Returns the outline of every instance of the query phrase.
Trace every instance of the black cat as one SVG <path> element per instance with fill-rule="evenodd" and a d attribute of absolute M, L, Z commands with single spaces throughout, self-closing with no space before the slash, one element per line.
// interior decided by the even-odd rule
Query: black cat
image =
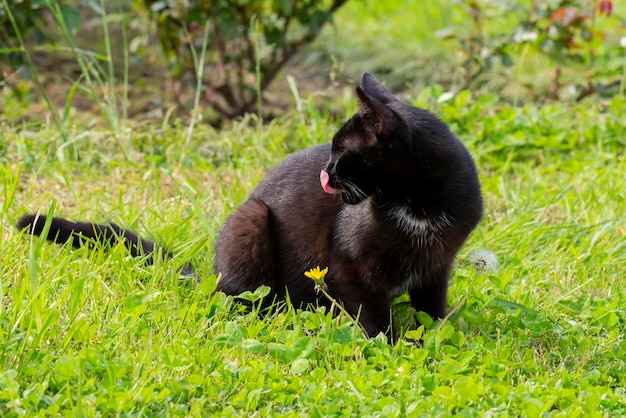
<path fill-rule="evenodd" d="M 342 302 L 347 310 L 354 315 L 360 312 L 360 321 L 370 336 L 387 331 L 390 324 L 390 305 L 393 297 L 408 291 L 414 308 L 437 318 L 445 316 L 448 281 L 454 259 L 459 249 L 482 217 L 482 198 L 476 169 L 470 154 L 443 122 L 427 111 L 400 102 L 370 74 L 364 74 L 361 87 L 355 88 L 362 108 L 341 127 L 330 144 L 320 145 L 294 154 L 272 170 L 251 195 L 227 220 L 220 234 L 216 248 L 215 272 L 222 274 L 215 290 L 234 295 L 265 285 L 270 287 L 274 296 L 284 299 L 287 294 L 294 305 L 303 306 L 329 303 L 315 292 L 313 282 L 302 273 L 316 266 L 329 267 L 326 283 L 330 294 Z M 75 223 L 56 218 L 51 221 L 48 239 L 81 245 L 82 235 L 96 240 L 115 241 L 123 237 L 132 254 L 152 253 L 154 245 L 114 225 Z M 41 234 L 45 220 L 42 216 L 34 226 L 34 215 L 25 215 L 18 223 L 18 228 L 29 228 L 30 233 Z M 191 274 L 191 269 L 185 265 L 182 273 Z"/>

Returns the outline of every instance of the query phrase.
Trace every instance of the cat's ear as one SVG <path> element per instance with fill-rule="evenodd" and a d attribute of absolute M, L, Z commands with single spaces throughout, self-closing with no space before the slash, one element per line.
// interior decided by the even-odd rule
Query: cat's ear
<path fill-rule="evenodd" d="M 361 107 L 360 113 L 364 123 L 372 127 L 378 136 L 379 135 L 391 132 L 397 120 L 396 116 L 392 110 L 386 105 L 368 94 L 360 87 L 356 87 L 356 91 Z"/>
<path fill-rule="evenodd" d="M 397 100 L 390 91 L 371 74 L 365 72 L 362 77 L 362 81 L 361 83 L 363 91 L 368 95 L 375 98 L 379 101 L 383 103 L 387 103 Z"/>

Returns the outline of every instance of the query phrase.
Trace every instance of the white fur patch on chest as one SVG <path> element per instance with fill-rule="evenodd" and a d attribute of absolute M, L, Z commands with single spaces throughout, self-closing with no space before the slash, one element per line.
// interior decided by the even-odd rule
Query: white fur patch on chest
<path fill-rule="evenodd" d="M 453 219 L 444 212 L 433 218 L 420 218 L 411 213 L 409 209 L 405 206 L 399 206 L 392 209 L 388 213 L 389 217 L 395 221 L 399 229 L 411 237 L 417 245 L 431 245 L 435 243 L 441 244 L 441 233 L 444 228 L 452 226 Z"/>

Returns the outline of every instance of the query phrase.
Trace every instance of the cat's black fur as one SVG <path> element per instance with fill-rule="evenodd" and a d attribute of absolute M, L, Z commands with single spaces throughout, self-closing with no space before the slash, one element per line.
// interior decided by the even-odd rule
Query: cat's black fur
<path fill-rule="evenodd" d="M 302 307 L 329 302 L 315 292 L 314 283 L 302 273 L 316 266 L 330 269 L 326 278 L 329 293 L 341 301 L 349 312 L 355 315 L 360 311 L 360 322 L 371 336 L 389 328 L 391 299 L 407 290 L 414 308 L 437 318 L 445 316 L 448 281 L 454 259 L 459 249 L 482 216 L 482 198 L 475 166 L 469 153 L 443 122 L 427 111 L 400 102 L 371 75 L 365 74 L 357 91 L 362 109 L 338 130 L 331 144 L 320 145 L 294 154 L 272 170 L 251 195 L 227 220 L 220 234 L 216 248 L 215 272 L 222 274 L 216 290 L 234 295 L 265 285 L 270 287 L 274 296 L 285 298 L 287 292 L 292 303 Z M 70 222 L 56 218 L 51 221 L 48 239 L 80 245 L 80 235 L 96 240 L 115 241 L 123 237 L 132 253 L 152 253 L 154 245 L 119 227 Z M 18 228 L 29 228 L 30 233 L 41 234 L 45 218 L 41 217 L 33 227 L 34 215 L 25 215 L 18 223 Z M 192 272 L 187 265 L 184 272 Z"/>

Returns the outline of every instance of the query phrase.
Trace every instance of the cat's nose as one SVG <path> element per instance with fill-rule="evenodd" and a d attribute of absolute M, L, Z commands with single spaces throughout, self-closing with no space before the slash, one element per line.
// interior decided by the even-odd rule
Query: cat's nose
<path fill-rule="evenodd" d="M 328 173 L 332 173 L 333 169 L 335 165 L 332 158 L 327 162 L 326 166 L 323 171 L 325 171 Z"/>

